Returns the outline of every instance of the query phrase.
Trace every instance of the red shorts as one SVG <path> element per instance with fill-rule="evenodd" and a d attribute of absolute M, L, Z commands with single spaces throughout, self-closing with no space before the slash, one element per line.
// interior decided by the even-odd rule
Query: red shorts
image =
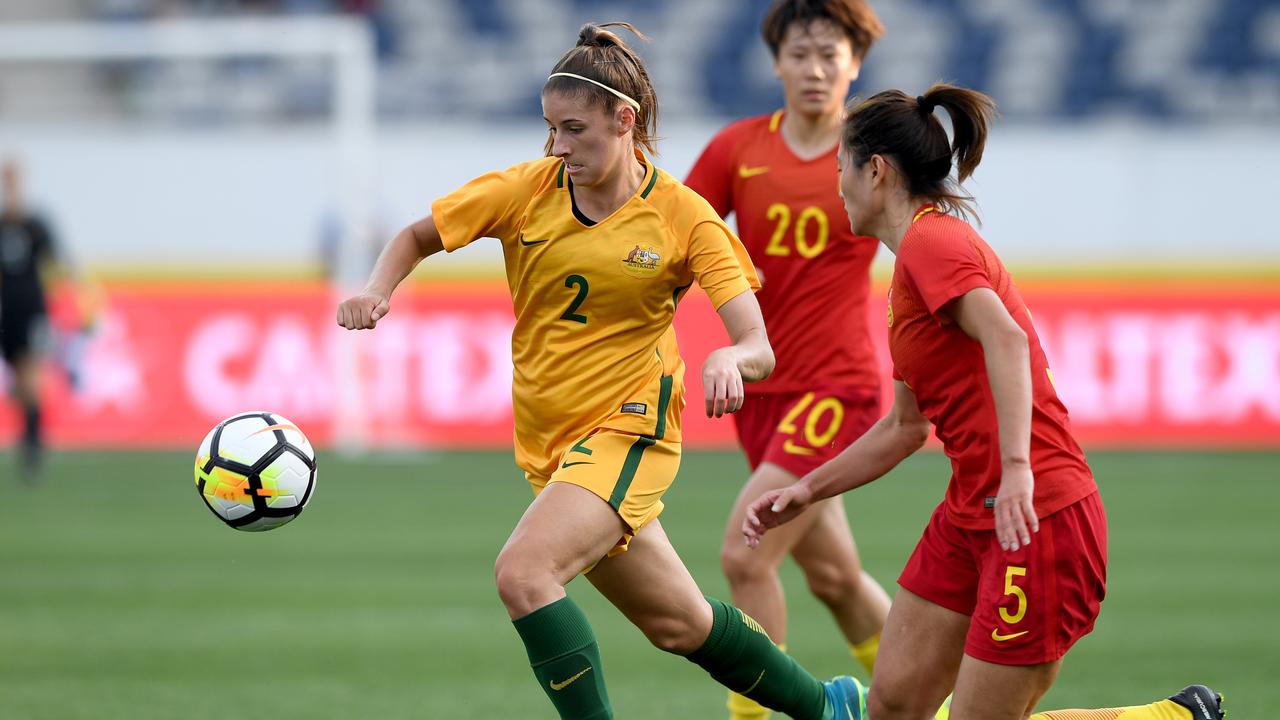
<path fill-rule="evenodd" d="M 1081 638 L 1092 630 L 1105 593 L 1107 531 L 1105 513 L 1098 493 L 1094 493 L 1040 520 L 1040 531 L 1032 536 L 1030 545 L 1011 552 L 1002 552 L 993 530 L 968 530 L 956 527 L 947 517 L 945 503 L 937 508 L 899 579 L 900 586 L 932 603 L 972 617 L 965 644 L 965 653 L 983 661 L 1006 665 L 1034 665 L 1059 659 Z"/>
<path fill-rule="evenodd" d="M 835 389 L 793 393 L 762 393 L 748 394 L 742 407 L 734 416 L 739 439 L 753 471 L 763 462 L 772 462 L 800 478 L 838 454 L 869 429 L 880 417 L 880 396 L 863 389 Z"/>

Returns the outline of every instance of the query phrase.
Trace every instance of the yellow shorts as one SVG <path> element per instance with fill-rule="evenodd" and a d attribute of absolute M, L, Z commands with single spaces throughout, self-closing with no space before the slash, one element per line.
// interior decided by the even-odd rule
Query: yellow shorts
<path fill-rule="evenodd" d="M 681 443 L 629 434 L 607 429 L 596 431 L 579 440 L 560 456 L 558 467 L 549 478 L 525 473 L 536 497 L 549 483 L 564 482 L 587 489 L 612 506 L 627 527 L 625 534 L 607 555 L 611 557 L 626 551 L 630 541 L 640 529 L 659 515 L 664 507 L 661 497 L 674 481 L 680 464 Z"/>

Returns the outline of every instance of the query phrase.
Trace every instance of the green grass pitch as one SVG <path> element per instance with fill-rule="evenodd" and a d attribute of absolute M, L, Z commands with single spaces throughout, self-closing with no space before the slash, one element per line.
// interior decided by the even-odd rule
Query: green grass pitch
<path fill-rule="evenodd" d="M 55 456 L 43 486 L 23 487 L 13 477 L 11 456 L 0 456 L 0 718 L 60 720 L 130 718 L 220 719 L 407 718 L 554 719 L 492 587 L 492 560 L 530 498 L 507 453 L 458 453 L 349 462 L 322 452 L 317 495 L 300 520 L 266 534 L 239 533 L 222 525 L 203 506 L 194 491 L 189 453 L 81 453 Z M 1124 705 L 1148 702 L 1195 681 L 1225 691 L 1234 718 L 1264 718 L 1280 712 L 1280 536 L 1274 521 L 1280 502 L 1280 453 L 1098 453 L 1091 456 L 1109 509 L 1111 531 L 1109 595 L 1096 631 L 1073 650 L 1043 707 Z M 580 579 L 569 588 L 591 617 L 600 640 L 614 704 L 620 718 L 723 719 L 724 693 L 695 666 L 653 649 Z M 924 454 L 846 500 L 867 567 L 889 588 L 946 484 L 947 464 L 939 454 Z M 725 515 L 746 470 L 737 454 L 696 454 L 687 457 L 662 522 L 708 594 L 728 595 L 718 569 L 718 544 Z M 791 650 L 822 677 L 855 670 L 826 613 L 805 592 L 798 572 L 785 569 L 791 602 Z"/>

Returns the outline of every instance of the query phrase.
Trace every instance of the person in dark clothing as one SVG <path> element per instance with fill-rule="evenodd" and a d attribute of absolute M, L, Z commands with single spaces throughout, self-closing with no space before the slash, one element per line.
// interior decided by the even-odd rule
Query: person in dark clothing
<path fill-rule="evenodd" d="M 12 392 L 24 413 L 24 429 L 19 455 L 24 477 L 28 480 L 36 480 L 42 466 L 43 452 L 39 382 L 39 366 L 48 346 L 45 280 L 44 273 L 56 259 L 53 237 L 46 223 L 26 208 L 22 192 L 22 169 L 16 160 L 6 159 L 0 167 L 0 339 L 0 350 L 12 376 Z"/>

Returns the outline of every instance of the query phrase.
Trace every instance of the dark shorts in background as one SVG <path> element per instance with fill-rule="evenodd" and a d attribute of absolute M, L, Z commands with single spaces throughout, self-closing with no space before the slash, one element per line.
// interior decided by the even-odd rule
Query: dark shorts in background
<path fill-rule="evenodd" d="M 43 351 L 47 345 L 48 331 L 46 316 L 42 313 L 10 312 L 0 311 L 0 350 L 6 363 L 12 363 L 19 358 L 30 353 Z"/>

